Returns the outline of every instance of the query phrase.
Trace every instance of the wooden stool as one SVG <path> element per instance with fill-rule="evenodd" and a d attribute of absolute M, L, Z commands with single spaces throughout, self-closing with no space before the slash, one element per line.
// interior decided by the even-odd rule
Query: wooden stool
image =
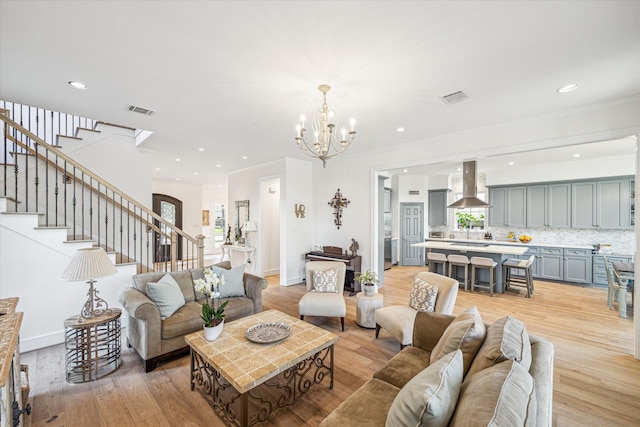
<path fill-rule="evenodd" d="M 464 290 L 468 292 L 468 267 L 470 263 L 469 258 L 463 255 L 456 255 L 452 254 L 448 256 L 447 260 L 449 264 L 449 277 L 453 278 L 459 281 L 461 279 L 458 277 L 459 273 L 459 268 L 464 268 Z"/>
<path fill-rule="evenodd" d="M 376 309 L 383 307 L 383 295 L 379 293 L 376 293 L 372 296 L 365 296 L 364 292 L 360 292 L 356 294 L 356 323 L 360 326 L 366 328 L 376 328 L 376 318 L 375 313 Z"/>
<path fill-rule="evenodd" d="M 447 256 L 441 253 L 427 252 L 427 256 L 429 271 L 434 273 L 438 273 L 438 265 L 442 265 L 442 275 L 447 275 Z"/>
<path fill-rule="evenodd" d="M 471 263 L 471 292 L 474 292 L 475 287 L 488 287 L 491 298 L 493 295 L 494 288 L 496 284 L 496 276 L 494 272 L 497 266 L 497 262 L 490 258 L 484 257 L 471 257 L 470 261 Z M 476 268 L 485 269 L 489 269 L 489 280 L 487 284 L 483 284 L 479 279 L 479 275 L 476 281 Z"/>
<path fill-rule="evenodd" d="M 531 269 L 534 259 L 534 254 L 527 259 L 508 259 L 502 263 L 503 279 L 503 290 L 508 290 L 510 286 L 523 287 L 527 288 L 527 293 L 526 297 L 530 298 L 534 288 Z M 512 277 L 511 273 L 513 269 L 521 269 L 525 271 L 525 277 Z"/>

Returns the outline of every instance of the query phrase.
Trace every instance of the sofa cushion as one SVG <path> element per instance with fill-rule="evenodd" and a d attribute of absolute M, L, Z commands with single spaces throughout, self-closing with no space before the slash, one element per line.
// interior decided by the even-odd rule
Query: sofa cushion
<path fill-rule="evenodd" d="M 431 365 L 440 358 L 458 349 L 462 350 L 464 362 L 464 372 L 466 373 L 483 342 L 485 338 L 486 328 L 476 307 L 472 306 L 456 317 L 445 330 L 430 355 Z"/>
<path fill-rule="evenodd" d="M 200 316 L 201 316 L 202 305 L 197 302 L 188 302 L 178 310 L 169 318 L 162 320 L 162 328 L 161 333 L 162 339 L 168 339 L 178 337 L 201 330 L 202 330 L 204 323 Z"/>
<path fill-rule="evenodd" d="M 152 301 L 158 306 L 161 315 L 161 319 L 165 319 L 169 317 L 185 304 L 185 299 L 179 285 L 173 277 L 167 273 L 157 282 L 149 282 L 146 284 L 147 294 Z"/>
<path fill-rule="evenodd" d="M 435 304 L 438 291 L 438 287 L 432 284 L 426 282 L 416 276 L 414 279 L 414 283 L 410 292 L 409 305 L 411 307 L 418 311 L 422 311 L 433 312 L 435 308 Z"/>
<path fill-rule="evenodd" d="M 463 377 L 463 359 L 461 350 L 457 350 L 440 359 L 419 373 L 406 384 L 395 397 L 387 417 L 386 427 L 417 426 L 443 427 L 447 426 L 455 408 Z"/>
<path fill-rule="evenodd" d="M 189 270 L 185 270 L 183 271 L 166 273 L 162 272 L 154 272 L 138 274 L 132 277 L 133 284 L 135 288 L 146 295 L 148 295 L 147 288 L 147 283 L 152 282 L 158 282 L 167 274 L 171 275 L 178 284 L 182 292 L 186 302 L 195 301 L 195 294 L 193 288 L 192 276 Z"/>
<path fill-rule="evenodd" d="M 430 356 L 430 352 L 411 346 L 406 347 L 386 363 L 378 372 L 374 373 L 373 377 L 389 383 L 399 388 L 403 387 L 416 375 L 429 366 Z"/>
<path fill-rule="evenodd" d="M 337 269 L 329 269 L 327 270 L 312 270 L 313 286 L 313 290 L 316 292 L 328 292 L 337 293 Z"/>
<path fill-rule="evenodd" d="M 464 381 L 460 393 L 455 411 L 449 425 L 455 427 L 493 426 L 498 427 L 525 426 L 534 426 L 536 418 L 536 400 L 534 390 L 534 381 L 527 371 L 518 363 L 512 360 L 508 360 L 481 371 Z"/>
<path fill-rule="evenodd" d="M 360 427 L 364 426 L 371 427 L 380 427 L 385 425 L 385 421 L 390 407 L 400 389 L 386 382 L 373 378 L 363 385 L 346 399 L 319 424 L 320 427 Z"/>
<path fill-rule="evenodd" d="M 214 265 L 210 267 L 213 272 L 218 275 L 224 277 L 225 284 L 218 287 L 222 298 L 233 297 L 242 297 L 246 295 L 244 285 L 244 273 L 246 265 L 242 263 L 242 265 L 229 269 L 222 268 Z"/>
<path fill-rule="evenodd" d="M 472 363 L 467 375 L 470 376 L 482 370 L 509 359 L 514 359 L 519 363 L 528 371 L 531 365 L 531 346 L 529 337 L 524 324 L 517 319 L 510 316 L 506 316 L 489 325 L 485 340 Z"/>

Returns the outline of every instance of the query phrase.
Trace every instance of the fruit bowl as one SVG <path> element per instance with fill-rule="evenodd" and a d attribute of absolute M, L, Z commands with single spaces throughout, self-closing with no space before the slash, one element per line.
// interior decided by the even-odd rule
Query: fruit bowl
<path fill-rule="evenodd" d="M 528 235 L 521 235 L 519 238 L 520 242 L 523 243 L 529 243 L 532 239 L 532 237 Z"/>

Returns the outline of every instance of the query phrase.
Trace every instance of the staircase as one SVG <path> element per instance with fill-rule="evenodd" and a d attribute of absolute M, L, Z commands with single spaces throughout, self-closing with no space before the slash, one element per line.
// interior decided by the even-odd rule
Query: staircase
<path fill-rule="evenodd" d="M 81 164 L 80 159 L 96 155 L 91 148 L 103 146 L 106 138 L 111 141 L 124 138 L 135 144 L 136 130 L 106 123 L 78 119 L 74 133 L 67 135 L 53 132 L 60 130 L 69 133 L 65 126 L 55 127 L 41 134 L 53 139 L 51 144 L 10 118 L 11 110 L 0 109 L 0 263 L 0 297 L 19 296 L 20 300 L 19 310 L 26 312 L 22 334 L 22 349 L 26 351 L 62 342 L 64 319 L 78 312 L 86 296 L 80 284 L 61 282 L 59 278 L 70 258 L 79 248 L 99 246 L 105 249 L 118 269 L 116 276 L 99 279 L 97 286 L 111 306 L 117 306 L 117 291 L 130 284 L 132 274 L 149 271 L 173 271 L 202 266 L 204 257 L 204 236 L 195 238 L 184 233 L 145 206 Z M 182 240 L 182 253 L 177 253 L 178 239 Z M 114 169 L 118 165 L 104 165 Z"/>

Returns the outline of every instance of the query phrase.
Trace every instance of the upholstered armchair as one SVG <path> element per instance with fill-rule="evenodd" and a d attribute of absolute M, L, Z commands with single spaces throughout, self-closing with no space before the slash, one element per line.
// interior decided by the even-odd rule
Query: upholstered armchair
<path fill-rule="evenodd" d="M 299 309 L 300 319 L 304 321 L 304 316 L 340 317 L 341 322 L 341 327 L 344 332 L 344 320 L 346 313 L 346 303 L 343 295 L 346 270 L 346 266 L 343 262 L 329 261 L 310 261 L 305 265 L 306 275 L 306 289 L 307 291 L 299 301 Z"/>
<path fill-rule="evenodd" d="M 408 305 L 383 307 L 375 310 L 376 326 L 376 330 L 375 335 L 378 339 L 380 329 L 383 328 L 399 341 L 401 349 L 408 345 L 412 344 L 413 332 L 415 319 L 418 311 L 407 304 Z M 435 301 L 434 312 L 445 314 L 452 314 L 457 297 L 459 282 L 449 277 L 430 272 L 419 272 L 415 277 L 438 288 Z"/>

